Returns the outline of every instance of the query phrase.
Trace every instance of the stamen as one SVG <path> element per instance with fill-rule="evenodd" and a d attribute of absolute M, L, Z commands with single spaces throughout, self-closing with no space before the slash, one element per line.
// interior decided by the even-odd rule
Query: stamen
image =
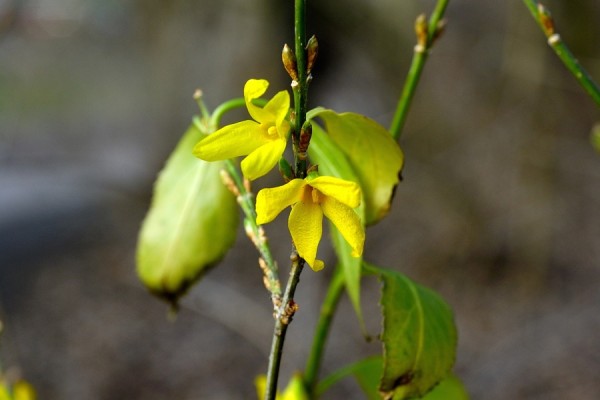
<path fill-rule="evenodd" d="M 318 204 L 321 202 L 321 193 L 317 190 L 313 188 L 312 191 L 312 197 L 313 203 Z"/>

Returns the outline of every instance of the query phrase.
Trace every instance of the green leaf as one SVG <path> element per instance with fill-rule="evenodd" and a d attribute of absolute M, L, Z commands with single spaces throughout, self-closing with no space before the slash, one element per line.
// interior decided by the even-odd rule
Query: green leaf
<path fill-rule="evenodd" d="M 327 391 L 330 387 L 349 376 L 354 377 L 365 394 L 368 400 L 381 400 L 381 394 L 378 389 L 379 382 L 383 372 L 383 360 L 381 356 L 374 356 L 359 361 L 341 368 L 319 382 L 317 389 L 317 393 L 321 395 Z M 470 400 L 463 383 L 453 374 L 444 379 L 422 398 L 422 400 Z M 401 399 L 404 397 L 397 397 Z"/>
<path fill-rule="evenodd" d="M 205 135 L 196 124 L 192 124 L 180 141 L 161 172 L 155 184 L 152 202 L 139 234 L 137 250 L 137 272 L 143 283 L 154 293 L 166 299 L 175 305 L 179 297 L 212 266 L 222 258 L 234 242 L 238 223 L 238 210 L 235 199 L 222 183 L 220 177 L 220 170 L 224 168 L 224 162 L 207 162 L 200 160 L 192 155 L 192 147 Z"/>
<path fill-rule="evenodd" d="M 362 115 L 353 113 L 345 113 L 339 114 L 331 110 L 320 108 L 308 112 L 307 118 L 321 118 L 325 124 L 325 129 L 331 138 L 347 157 L 355 171 L 362 188 L 366 204 L 365 213 L 367 225 L 376 223 L 388 213 L 395 188 L 399 182 L 399 178 L 403 165 L 403 153 L 388 131 L 378 123 Z"/>
<path fill-rule="evenodd" d="M 395 271 L 376 267 L 365 263 L 365 271 L 377 275 L 383 283 L 381 302 L 383 317 L 383 331 L 382 336 L 384 351 L 384 370 L 379 389 L 386 399 L 405 399 L 424 396 L 438 383 L 449 376 L 455 359 L 457 340 L 457 334 L 451 309 L 436 293 L 415 283 L 403 275 Z"/>
<path fill-rule="evenodd" d="M 357 362 L 341 368 L 322 380 L 317 387 L 317 392 L 320 396 L 332 386 L 341 380 L 349 376 L 354 376 L 363 391 L 369 400 L 381 400 L 381 396 L 377 388 L 383 370 L 382 365 L 382 358 L 378 356 L 363 359 Z"/>
<path fill-rule="evenodd" d="M 318 164 L 320 174 L 353 181 L 357 181 L 356 175 L 349 162 L 345 156 L 327 134 L 317 124 L 313 124 L 313 128 L 312 137 L 308 151 L 313 164 Z M 339 261 L 344 273 L 346 289 L 350 298 L 360 323 L 364 331 L 364 325 L 361 308 L 360 299 L 360 285 L 362 262 L 362 258 L 351 256 L 352 249 L 334 225 L 330 223 L 330 229 L 333 245 Z M 364 206 L 362 203 L 357 210 L 362 221 L 364 221 Z"/>

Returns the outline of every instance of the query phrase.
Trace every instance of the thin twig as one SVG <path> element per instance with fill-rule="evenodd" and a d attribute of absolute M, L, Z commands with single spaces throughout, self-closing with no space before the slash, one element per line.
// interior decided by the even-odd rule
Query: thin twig
<path fill-rule="evenodd" d="M 548 9 L 540 3 L 534 0 L 523 0 L 527 7 L 547 38 L 547 42 L 566 67 L 593 100 L 600 106 L 600 88 L 587 71 L 583 68 L 567 46 L 562 40 L 561 36 L 556 31 L 554 21 Z"/>
<path fill-rule="evenodd" d="M 434 43 L 441 33 L 443 29 L 442 17 L 448 4 L 449 0 L 438 0 L 437 5 L 427 23 L 424 15 L 418 17 L 416 21 L 415 28 L 417 36 L 417 44 L 414 49 L 414 53 L 412 61 L 390 128 L 390 132 L 395 139 L 398 140 L 402 132 L 409 109 L 419 80 L 430 50 Z"/>
<path fill-rule="evenodd" d="M 292 261 L 290 274 L 282 300 L 281 305 L 275 317 L 275 324 L 269 361 L 265 399 L 270 400 L 274 400 L 277 392 L 277 385 L 284 343 L 288 326 L 298 308 L 293 299 L 298 282 L 305 262 L 299 257 L 295 249 L 292 253 Z"/>

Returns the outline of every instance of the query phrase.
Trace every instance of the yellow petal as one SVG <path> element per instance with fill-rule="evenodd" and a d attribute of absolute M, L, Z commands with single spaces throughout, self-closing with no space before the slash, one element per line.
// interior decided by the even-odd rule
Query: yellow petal
<path fill-rule="evenodd" d="M 325 195 L 333 198 L 351 208 L 359 207 L 361 198 L 361 190 L 359 185 L 354 182 L 328 176 L 320 176 L 308 181 L 309 185 Z"/>
<path fill-rule="evenodd" d="M 286 147 L 286 141 L 283 139 L 275 139 L 263 145 L 252 152 L 241 162 L 241 168 L 244 176 L 250 180 L 254 180 L 268 173 L 279 161 Z"/>
<path fill-rule="evenodd" d="M 288 225 L 293 241 L 300 256 L 315 270 L 322 269 L 324 265 L 322 261 L 316 259 L 317 250 L 322 234 L 322 221 L 323 213 L 319 205 L 311 202 L 304 202 L 300 201 L 293 206 L 289 216 Z"/>
<path fill-rule="evenodd" d="M 254 382 L 256 390 L 257 395 L 257 399 L 261 400 L 264 399 L 266 391 L 266 379 L 267 379 L 266 375 L 260 375 L 256 377 Z"/>
<path fill-rule="evenodd" d="M 289 125 L 285 119 L 286 118 L 290 108 L 290 99 L 288 91 L 280 91 L 266 104 L 263 110 L 268 113 L 267 120 L 261 120 L 262 123 L 271 123 L 275 125 L 281 137 L 286 137 L 289 130 Z"/>
<path fill-rule="evenodd" d="M 280 212 L 287 207 L 299 201 L 303 188 L 306 184 L 304 180 L 300 179 L 295 179 L 283 185 L 275 188 L 268 188 L 260 190 L 257 195 L 256 202 L 257 224 L 265 224 L 270 222 L 275 219 Z"/>
<path fill-rule="evenodd" d="M 9 392 L 8 389 L 2 381 L 0 381 L 0 400 L 10 400 Z"/>
<path fill-rule="evenodd" d="M 255 121 L 264 122 L 270 119 L 274 123 L 275 122 L 273 117 L 269 118 L 270 113 L 262 108 L 257 106 L 252 103 L 252 100 L 256 99 L 262 96 L 266 91 L 269 85 L 269 82 L 263 79 L 252 79 L 247 81 L 244 87 L 244 97 L 247 108 L 249 113 Z"/>
<path fill-rule="evenodd" d="M 35 391 L 32 386 L 28 382 L 20 381 L 15 384 L 13 388 L 13 392 L 14 400 L 35 400 L 36 396 Z"/>
<path fill-rule="evenodd" d="M 321 204 L 324 215 L 335 225 L 344 238 L 353 249 L 352 254 L 353 257 L 358 257 L 362 255 L 365 238 L 365 231 L 360 219 L 354 210 L 333 198 L 327 196 Z"/>
<path fill-rule="evenodd" d="M 195 145 L 193 152 L 195 156 L 206 161 L 215 161 L 222 160 L 249 154 L 259 147 L 269 142 L 268 138 L 260 127 L 260 125 L 253 121 L 247 120 L 226 126 L 209 135 Z"/>

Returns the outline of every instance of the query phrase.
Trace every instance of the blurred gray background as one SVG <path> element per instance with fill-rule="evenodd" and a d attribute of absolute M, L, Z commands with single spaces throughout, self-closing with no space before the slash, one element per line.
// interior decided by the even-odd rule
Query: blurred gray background
<path fill-rule="evenodd" d="M 6 326 L 0 349 L 3 366 L 22 373 L 36 386 L 40 399 L 254 399 L 253 378 L 265 370 L 272 327 L 269 297 L 263 288 L 254 250 L 240 230 L 236 247 L 184 300 L 184 308 L 175 322 L 168 322 L 166 305 L 149 295 L 135 277 L 134 258 L 137 232 L 149 203 L 153 179 L 197 109 L 191 94 L 200 86 L 210 108 L 241 94 L 244 82 L 252 77 L 270 79 L 274 92 L 290 85 L 279 59 L 284 42 L 292 42 L 292 1 L 142 0 L 0 0 L 0 316 Z M 367 232 L 366 260 L 393 268 L 440 292 L 454 308 L 460 336 L 456 370 L 474 399 L 600 399 L 600 290 L 600 157 L 589 144 L 589 131 L 600 118 L 598 109 L 561 65 L 521 1 L 451 0 L 447 13 L 448 26 L 426 66 L 401 143 L 406 155 L 404 181 L 398 188 L 390 217 Z M 310 95 L 311 106 L 322 105 L 340 111 L 358 111 L 388 126 L 412 55 L 414 18 L 433 9 L 433 0 L 309 0 L 309 32 L 319 36 L 320 54 Z M 600 80 L 600 1 L 547 0 L 561 34 L 593 76 Z M 320 249 L 330 268 L 318 274 L 305 270 L 296 298 L 301 307 L 289 331 L 281 381 L 304 365 L 318 311 L 334 262 L 325 240 Z M 329 343 L 322 374 L 380 350 L 380 343 L 365 343 L 349 303 L 344 298 Z M 365 281 L 363 300 L 371 333 L 377 333 L 377 282 Z M 324 398 L 362 399 L 358 386 L 348 379 Z M 287 240 L 272 240 L 284 277 L 290 248 Z M 267 229 L 273 237 L 286 236 L 284 216 Z M 278 182 L 274 174 L 258 184 Z"/>

